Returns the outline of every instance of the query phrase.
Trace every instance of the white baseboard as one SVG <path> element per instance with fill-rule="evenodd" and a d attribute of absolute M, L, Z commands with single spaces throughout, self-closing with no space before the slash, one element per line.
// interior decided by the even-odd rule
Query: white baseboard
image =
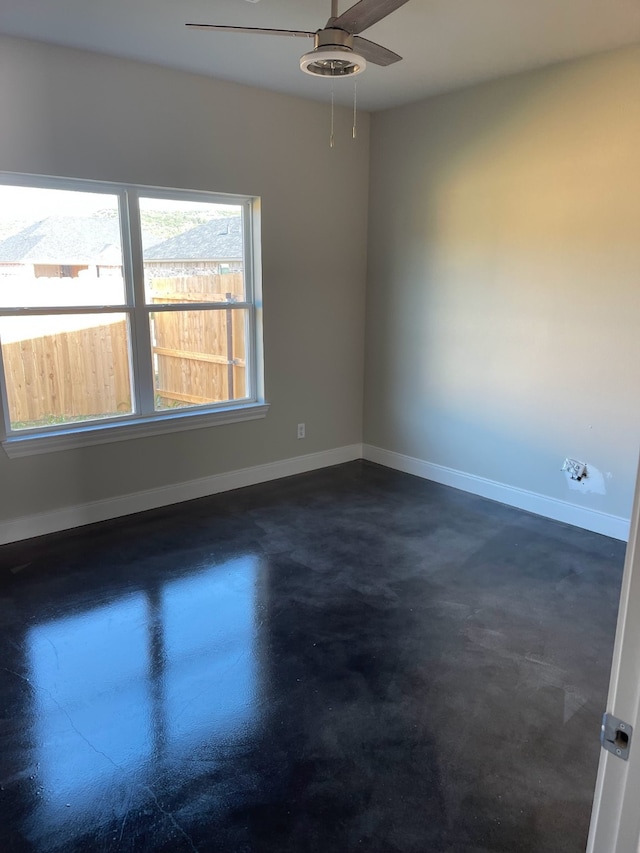
<path fill-rule="evenodd" d="M 108 499 L 91 502 L 0 522 L 0 544 L 4 544 L 160 507 L 331 466 L 362 458 L 362 444 L 355 444 L 228 472 Z"/>
<path fill-rule="evenodd" d="M 0 545 L 202 497 L 339 464 L 361 458 L 534 513 L 624 541 L 628 540 L 630 523 L 627 519 L 587 508 L 387 450 L 370 445 L 354 444 L 342 447 L 228 472 L 108 499 L 87 503 L 0 522 Z"/>
<path fill-rule="evenodd" d="M 363 457 L 367 460 L 493 500 L 549 518 L 624 541 L 628 541 L 630 524 L 630 520 L 612 515 L 470 474 L 464 472 L 366 444 L 363 447 Z"/>

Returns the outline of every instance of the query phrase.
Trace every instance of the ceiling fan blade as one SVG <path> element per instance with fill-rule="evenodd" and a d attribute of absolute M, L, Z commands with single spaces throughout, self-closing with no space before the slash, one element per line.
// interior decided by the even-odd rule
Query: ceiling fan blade
<path fill-rule="evenodd" d="M 360 0 L 341 15 L 331 21 L 330 26 L 342 29 L 353 34 L 357 34 L 370 27 L 405 4 L 409 0 Z"/>
<path fill-rule="evenodd" d="M 315 33 L 311 32 L 279 29 L 244 27 L 187 23 L 185 26 L 189 28 L 227 32 L 272 35 L 281 35 L 297 37 L 314 37 Z"/>
<path fill-rule="evenodd" d="M 353 47 L 356 52 L 360 54 L 369 62 L 382 66 L 387 66 L 399 61 L 403 58 L 394 52 L 376 43 L 358 36 L 354 36 L 353 43 Z"/>

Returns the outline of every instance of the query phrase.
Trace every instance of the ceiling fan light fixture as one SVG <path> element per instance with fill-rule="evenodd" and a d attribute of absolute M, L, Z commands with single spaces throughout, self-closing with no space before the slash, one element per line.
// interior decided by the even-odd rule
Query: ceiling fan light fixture
<path fill-rule="evenodd" d="M 330 48 L 318 47 L 303 55 L 300 60 L 300 67 L 303 72 L 313 76 L 337 78 L 342 77 L 352 77 L 366 70 L 366 59 L 347 47 Z"/>

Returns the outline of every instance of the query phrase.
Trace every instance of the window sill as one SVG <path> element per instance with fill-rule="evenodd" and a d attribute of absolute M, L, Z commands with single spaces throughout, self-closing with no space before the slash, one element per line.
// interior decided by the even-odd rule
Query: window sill
<path fill-rule="evenodd" d="M 44 434 L 11 436 L 2 441 L 2 445 L 7 455 L 11 458 L 21 457 L 139 438 L 264 418 L 268 414 L 269 403 L 249 403 L 244 405 L 206 412 L 183 412 L 152 418 L 142 418 L 114 424 L 100 424 L 73 429 L 66 428 Z"/>

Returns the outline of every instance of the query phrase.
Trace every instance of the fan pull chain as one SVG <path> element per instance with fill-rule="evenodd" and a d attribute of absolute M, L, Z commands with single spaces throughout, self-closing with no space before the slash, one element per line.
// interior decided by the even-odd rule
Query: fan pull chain
<path fill-rule="evenodd" d="M 334 95 L 333 82 L 332 80 L 331 97 L 331 112 L 330 135 L 330 148 L 334 148 Z"/>
<path fill-rule="evenodd" d="M 353 115 L 352 139 L 355 140 L 357 136 L 357 83 L 354 79 L 354 92 Z"/>

